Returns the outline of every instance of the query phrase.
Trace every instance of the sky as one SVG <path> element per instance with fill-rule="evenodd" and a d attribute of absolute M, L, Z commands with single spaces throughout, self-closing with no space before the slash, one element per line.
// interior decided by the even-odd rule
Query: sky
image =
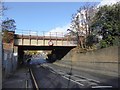
<path fill-rule="evenodd" d="M 79 8 L 89 4 L 92 5 L 96 4 L 97 5 L 101 4 L 101 0 L 97 0 L 97 2 L 65 2 L 4 2 L 4 6 L 8 8 L 9 9 L 4 12 L 4 19 L 8 17 L 14 19 L 16 22 L 16 33 L 22 33 L 22 31 L 27 32 L 29 31 L 27 30 L 31 30 L 32 34 L 36 34 L 41 33 L 44 31 L 47 35 L 48 32 L 63 32 L 68 30 L 71 20 L 72 16 L 72 14 L 75 14 Z M 102 4 L 104 4 L 103 2 Z"/>

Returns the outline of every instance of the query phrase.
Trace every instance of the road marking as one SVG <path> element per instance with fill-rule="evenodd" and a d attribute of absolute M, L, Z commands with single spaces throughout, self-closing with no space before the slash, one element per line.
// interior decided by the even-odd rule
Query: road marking
<path fill-rule="evenodd" d="M 46 66 L 48 67 L 52 69 L 54 68 L 50 66 Z"/>
<path fill-rule="evenodd" d="M 39 90 L 39 88 L 36 81 L 31 69 L 30 70 L 31 74 L 34 82 L 35 84 L 36 89 Z"/>
<path fill-rule="evenodd" d="M 59 74 L 66 74 L 64 72 L 60 70 L 58 71 L 56 70 L 52 67 L 48 65 L 46 65 L 47 67 L 51 69 L 55 72 Z"/>
<path fill-rule="evenodd" d="M 92 88 L 112 88 L 112 86 L 92 86 Z"/>
<path fill-rule="evenodd" d="M 50 66 L 47 66 L 48 68 L 52 69 L 52 70 L 50 70 L 53 73 L 63 74 L 63 76 L 62 77 L 64 77 L 64 78 L 69 79 L 69 78 L 66 77 L 72 76 L 71 77 L 78 77 L 78 78 L 84 78 L 79 80 L 72 80 L 72 79 L 70 79 L 71 81 L 75 82 L 75 83 L 80 84 L 81 86 L 84 86 L 83 84 L 79 83 L 79 81 L 87 81 L 88 80 L 88 81 L 93 81 L 94 82 L 100 83 L 100 81 L 97 81 L 98 80 L 91 79 L 83 76 L 80 76 L 80 75 L 68 75 L 68 74 L 63 73 L 63 71 L 60 70 L 59 71 L 54 70 L 53 67 Z M 83 79 L 86 79 L 86 80 L 83 80 Z M 53 70 L 53 71 L 52 71 Z"/>
<path fill-rule="evenodd" d="M 26 80 L 26 90 L 28 87 L 28 80 Z"/>
<path fill-rule="evenodd" d="M 84 79 L 85 79 L 87 78 L 79 75 L 74 74 L 73 76 Z"/>
<path fill-rule="evenodd" d="M 80 80 L 76 80 L 76 82 L 84 81 L 88 81 L 87 80 L 79 79 Z"/>
<path fill-rule="evenodd" d="M 56 74 L 56 72 L 52 70 L 49 71 L 53 73 Z"/>
<path fill-rule="evenodd" d="M 66 73 L 64 71 L 58 70 L 59 72 Z"/>
<path fill-rule="evenodd" d="M 100 83 L 100 81 L 93 79 L 88 78 L 83 76 L 78 75 L 74 75 L 75 77 L 84 78 L 82 79 L 87 79 L 89 81 L 93 81 L 99 83 Z"/>
<path fill-rule="evenodd" d="M 50 70 L 52 73 L 57 74 L 64 75 L 65 73 L 54 70 Z"/>
<path fill-rule="evenodd" d="M 66 75 L 63 76 L 70 77 L 68 76 L 74 77 L 71 75 L 66 74 Z"/>
<path fill-rule="evenodd" d="M 64 78 L 73 82 L 78 84 L 82 86 L 84 86 L 84 84 L 77 82 L 64 76 L 61 76 Z"/>
<path fill-rule="evenodd" d="M 82 86 L 84 86 L 84 84 L 82 84 L 73 80 L 66 77 L 65 76 L 71 76 L 69 75 L 66 75 L 62 76 L 64 78 L 71 81 L 76 83 Z M 61 72 L 57 72 L 53 70 L 50 70 L 51 72 L 56 74 L 56 73 L 60 74 L 60 73 L 64 74 L 64 73 L 60 71 Z"/>
<path fill-rule="evenodd" d="M 64 74 L 63 72 L 55 70 L 55 69 L 52 68 L 54 67 L 48 66 L 51 70 L 49 70 L 53 73 Z"/>
<path fill-rule="evenodd" d="M 69 78 L 68 77 L 71 76 L 71 77 L 76 77 L 76 76 L 80 78 L 83 78 L 83 79 L 79 79 L 79 80 L 73 80 L 73 79 L 70 79 L 72 82 L 74 82 L 82 86 L 84 86 L 85 85 L 80 83 L 79 81 L 87 81 L 88 80 L 88 81 L 94 81 L 94 82 L 101 83 L 98 81 L 93 79 L 90 79 L 79 75 L 70 75 L 63 73 L 62 71 L 60 71 L 59 72 L 54 70 L 54 69 L 50 70 L 53 73 L 63 74 L 63 76 L 62 77 L 64 77 L 65 79 L 69 80 Z M 86 80 L 83 80 L 83 79 L 86 79 Z M 53 70 L 53 71 L 52 71 Z"/>
<path fill-rule="evenodd" d="M 91 81 L 99 83 L 101 82 L 93 79 L 86 78 L 89 80 L 87 81 Z"/>
<path fill-rule="evenodd" d="M 62 75 L 66 75 L 64 74 L 66 73 L 59 71 L 57 73 Z"/>

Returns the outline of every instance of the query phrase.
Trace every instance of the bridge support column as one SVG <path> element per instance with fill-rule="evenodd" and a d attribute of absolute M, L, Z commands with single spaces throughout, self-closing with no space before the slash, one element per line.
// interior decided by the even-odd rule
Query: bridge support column
<path fill-rule="evenodd" d="M 22 65 L 24 63 L 23 59 L 24 51 L 22 49 L 18 48 L 18 66 Z"/>

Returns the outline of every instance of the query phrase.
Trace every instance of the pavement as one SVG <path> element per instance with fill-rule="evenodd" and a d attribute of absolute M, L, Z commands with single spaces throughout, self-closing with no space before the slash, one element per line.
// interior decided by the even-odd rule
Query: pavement
<path fill-rule="evenodd" d="M 2 89 L 5 90 L 3 89 L 17 88 L 32 88 L 33 86 L 32 87 L 32 82 L 29 72 L 28 68 L 24 66 L 25 67 L 22 67 L 16 70 L 16 72 L 15 72 L 11 75 L 10 76 L 3 80 L 2 85 Z"/>

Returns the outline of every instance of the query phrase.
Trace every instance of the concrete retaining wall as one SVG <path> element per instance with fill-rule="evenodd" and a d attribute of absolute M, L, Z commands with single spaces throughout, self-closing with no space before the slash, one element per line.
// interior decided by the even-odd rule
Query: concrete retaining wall
<path fill-rule="evenodd" d="M 120 47 L 114 46 L 115 47 L 110 47 L 94 51 L 90 51 L 86 53 L 77 53 L 74 49 L 69 52 L 61 61 L 55 63 L 55 64 L 64 66 L 65 65 L 69 67 L 71 64 L 72 62 L 73 68 L 86 71 L 89 71 L 102 74 L 112 76 L 116 76 L 117 78 L 118 74 L 118 65 L 120 64 L 119 62 L 120 58 L 119 57 L 120 55 L 119 50 L 120 52 Z"/>

